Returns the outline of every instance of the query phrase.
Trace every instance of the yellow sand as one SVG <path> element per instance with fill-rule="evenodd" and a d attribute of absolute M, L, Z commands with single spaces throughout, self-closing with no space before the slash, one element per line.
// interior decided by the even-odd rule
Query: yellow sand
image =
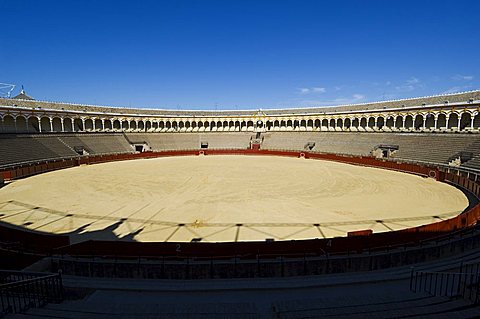
<path fill-rule="evenodd" d="M 91 238 L 148 241 L 191 241 L 194 237 L 208 242 L 259 240 L 270 238 L 277 240 L 344 236 L 349 230 L 372 229 L 376 231 L 386 231 L 429 223 L 457 215 L 468 205 L 468 200 L 462 192 L 453 187 L 435 180 L 397 172 L 325 161 L 265 156 L 189 156 L 117 162 L 78 167 L 43 174 L 12 182 L 0 190 L 0 221 L 46 232 L 61 233 L 71 232 L 73 241 L 79 241 Z"/>

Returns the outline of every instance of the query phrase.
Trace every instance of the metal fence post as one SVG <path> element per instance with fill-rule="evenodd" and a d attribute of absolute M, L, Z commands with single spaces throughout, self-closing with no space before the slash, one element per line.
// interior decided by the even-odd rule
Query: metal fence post
<path fill-rule="evenodd" d="M 413 291 L 412 287 L 414 272 L 414 267 L 411 267 L 410 280 L 410 291 Z"/>

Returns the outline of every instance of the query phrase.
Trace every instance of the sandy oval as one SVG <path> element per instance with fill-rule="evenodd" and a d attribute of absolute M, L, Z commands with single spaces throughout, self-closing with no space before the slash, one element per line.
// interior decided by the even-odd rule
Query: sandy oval
<path fill-rule="evenodd" d="M 426 224 L 459 214 L 469 204 L 466 196 L 454 187 L 431 179 L 398 172 L 325 161 L 269 156 L 227 156 L 200 156 L 174 157 L 116 162 L 71 168 L 47 173 L 16 181 L 0 189 L 0 217 L 1 221 L 42 231 L 57 233 L 71 233 L 74 242 L 91 238 L 148 241 L 190 241 L 194 239 L 212 242 L 225 241 L 263 240 L 270 238 L 277 240 L 343 236 L 349 230 L 369 229 L 384 231 Z"/>

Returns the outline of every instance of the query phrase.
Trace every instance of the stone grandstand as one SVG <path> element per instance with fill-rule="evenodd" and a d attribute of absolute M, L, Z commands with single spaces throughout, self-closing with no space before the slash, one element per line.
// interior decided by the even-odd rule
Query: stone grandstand
<path fill-rule="evenodd" d="M 190 150 L 201 149 L 202 145 L 211 149 L 249 149 L 255 134 L 247 132 L 231 132 L 225 133 L 214 132 L 210 133 L 125 133 L 96 133 L 20 134 L 0 134 L 0 166 L 44 160 L 74 158 L 91 155 L 122 154 L 136 152 L 134 145 L 145 145 L 145 150 L 158 152 L 170 150 Z M 419 162 L 446 165 L 473 170 L 479 170 L 480 154 L 480 140 L 476 134 L 436 134 L 414 133 L 377 133 L 373 134 L 345 132 L 268 132 L 260 134 L 261 148 L 269 150 L 283 150 L 306 151 L 361 156 L 371 156 L 376 154 L 375 150 L 384 146 L 395 146 L 395 150 L 387 153 L 385 160 Z M 376 156 L 385 156 L 381 153 Z"/>
<path fill-rule="evenodd" d="M 253 140 L 261 141 L 261 149 L 307 150 L 315 152 L 382 157 L 397 161 L 415 161 L 460 167 L 469 170 L 478 170 L 480 161 L 479 144 L 476 133 L 480 132 L 480 90 L 460 93 L 408 99 L 332 107 L 275 110 L 239 111 L 184 111 L 122 108 L 36 101 L 32 99 L 0 99 L 0 145 L 2 156 L 0 165 L 92 155 L 129 153 L 137 151 L 153 151 L 198 149 L 202 147 L 213 149 L 245 149 L 250 147 Z"/>

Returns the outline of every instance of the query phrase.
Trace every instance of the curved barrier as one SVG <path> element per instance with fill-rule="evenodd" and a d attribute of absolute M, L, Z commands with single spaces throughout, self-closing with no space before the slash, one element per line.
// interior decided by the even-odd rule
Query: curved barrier
<path fill-rule="evenodd" d="M 463 253 L 468 250 L 480 249 L 480 232 L 476 228 L 469 231 L 434 241 L 424 242 L 396 247 L 388 247 L 381 251 L 371 251 L 338 255 L 330 254 L 317 249 L 317 254 L 299 252 L 295 255 L 277 255 L 257 253 L 252 256 L 236 255 L 209 257 L 176 256 L 148 257 L 84 256 L 76 255 L 57 255 L 51 258 L 51 272 L 61 269 L 64 274 L 92 277 L 114 277 L 154 279 L 195 279 L 228 278 L 273 277 L 301 276 L 363 271 L 373 271 L 393 267 L 437 260 L 442 257 Z M 91 248 L 95 249 L 92 242 Z"/>

